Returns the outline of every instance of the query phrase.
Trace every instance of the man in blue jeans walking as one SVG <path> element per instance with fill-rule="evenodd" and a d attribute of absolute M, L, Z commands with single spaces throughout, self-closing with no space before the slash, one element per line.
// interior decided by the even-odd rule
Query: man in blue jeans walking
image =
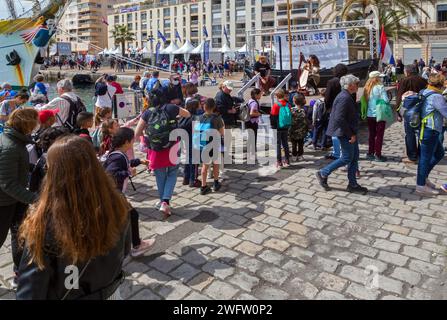
<path fill-rule="evenodd" d="M 342 90 L 337 96 L 333 104 L 327 131 L 327 135 L 338 138 L 341 146 L 342 154 L 340 158 L 334 161 L 316 173 L 319 184 L 327 191 L 331 190 L 328 184 L 328 178 L 331 173 L 337 169 L 344 166 L 348 166 L 348 176 L 349 184 L 347 188 L 347 192 L 355 193 L 366 194 L 368 190 L 357 183 L 356 173 L 358 169 L 359 153 L 359 147 L 357 139 L 357 135 L 359 124 L 359 114 L 357 104 L 352 95 L 357 92 L 360 80 L 356 77 L 352 75 L 347 75 L 340 78 L 340 83 Z"/>

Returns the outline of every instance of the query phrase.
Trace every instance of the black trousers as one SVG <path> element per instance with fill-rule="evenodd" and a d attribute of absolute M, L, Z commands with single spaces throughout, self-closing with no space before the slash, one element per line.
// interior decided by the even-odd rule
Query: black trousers
<path fill-rule="evenodd" d="M 11 247 L 14 265 L 14 271 L 17 272 L 23 252 L 23 250 L 19 244 L 18 236 L 18 232 L 21 225 L 25 217 L 28 205 L 21 203 L 17 203 L 12 205 L 0 207 L 0 248 L 2 247 L 7 237 L 9 229 L 11 232 Z"/>
<path fill-rule="evenodd" d="M 258 127 L 258 123 L 253 123 L 250 121 L 249 121 L 245 123 L 246 129 L 251 129 L 253 130 L 255 139 L 254 144 L 254 150 L 257 151 L 257 139 Z"/>
<path fill-rule="evenodd" d="M 137 247 L 141 244 L 141 240 L 139 230 L 139 216 L 138 212 L 135 208 L 131 208 L 130 213 L 131 231 L 132 243 L 132 247 Z"/>
<path fill-rule="evenodd" d="M 304 137 L 303 139 L 293 140 L 291 140 L 292 146 L 292 154 L 294 157 L 301 156 L 304 154 Z"/>
<path fill-rule="evenodd" d="M 288 140 L 288 131 L 286 130 L 278 130 L 277 133 L 277 161 L 280 162 L 282 161 L 281 147 L 284 148 L 285 154 L 285 161 L 289 161 L 290 156 Z"/>

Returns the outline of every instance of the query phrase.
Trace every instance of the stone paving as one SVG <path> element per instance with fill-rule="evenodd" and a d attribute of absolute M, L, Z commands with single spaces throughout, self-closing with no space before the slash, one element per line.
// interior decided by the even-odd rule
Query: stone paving
<path fill-rule="evenodd" d="M 354 195 L 344 192 L 347 182 L 343 171 L 335 172 L 328 182 L 335 188 L 330 192 L 323 192 L 314 179 L 315 170 L 327 163 L 320 152 L 306 150 L 306 160 L 270 175 L 259 176 L 257 166 L 235 165 L 227 167 L 228 179 L 219 193 L 201 196 L 198 190 L 183 186 L 179 178 L 173 203 L 174 209 L 172 217 L 166 222 L 154 207 L 157 201 L 154 177 L 144 173 L 134 179 L 137 191 L 128 193 L 132 203 L 139 211 L 141 218 L 141 233 L 144 238 L 156 237 L 156 246 L 142 258 L 126 261 L 125 270 L 128 276 L 121 288 L 123 298 L 130 299 L 336 299 L 447 299 L 446 279 L 447 215 L 447 194 L 424 199 L 414 193 L 416 167 L 403 165 L 400 161 L 403 151 L 402 125 L 396 124 L 386 131 L 384 154 L 390 158 L 388 163 L 379 163 L 362 160 L 360 183 L 371 190 L 367 195 Z M 12 277 L 11 255 L 8 245 L 0 250 L 0 276 L 6 280 Z M 438 184 L 447 182 L 447 163 L 445 159 L 432 173 L 432 181 Z M 15 294 L 0 285 L 0 298 L 13 299 Z M 364 157 L 366 136 L 361 137 L 361 152 Z"/>

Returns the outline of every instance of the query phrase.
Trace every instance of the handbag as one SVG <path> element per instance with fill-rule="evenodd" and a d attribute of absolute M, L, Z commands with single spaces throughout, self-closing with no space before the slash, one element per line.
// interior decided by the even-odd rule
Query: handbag
<path fill-rule="evenodd" d="M 382 99 L 378 99 L 376 103 L 376 121 L 378 122 L 383 121 L 387 122 L 387 125 L 392 125 L 390 124 L 394 123 L 395 118 L 394 117 L 394 113 L 391 107 L 391 105 L 384 100 Z"/>

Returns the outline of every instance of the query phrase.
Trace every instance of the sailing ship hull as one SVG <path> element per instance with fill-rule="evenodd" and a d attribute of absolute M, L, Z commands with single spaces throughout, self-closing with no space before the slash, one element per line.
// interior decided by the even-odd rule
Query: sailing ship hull
<path fill-rule="evenodd" d="M 50 1 L 52 2 L 36 17 L 24 18 L 13 20 L 8 20 L 0 21 L 0 82 L 8 82 L 14 87 L 27 87 L 33 82 L 33 78 L 40 68 L 40 65 L 43 64 L 46 48 L 51 38 L 56 33 L 56 26 L 64 10 L 65 0 Z"/>

